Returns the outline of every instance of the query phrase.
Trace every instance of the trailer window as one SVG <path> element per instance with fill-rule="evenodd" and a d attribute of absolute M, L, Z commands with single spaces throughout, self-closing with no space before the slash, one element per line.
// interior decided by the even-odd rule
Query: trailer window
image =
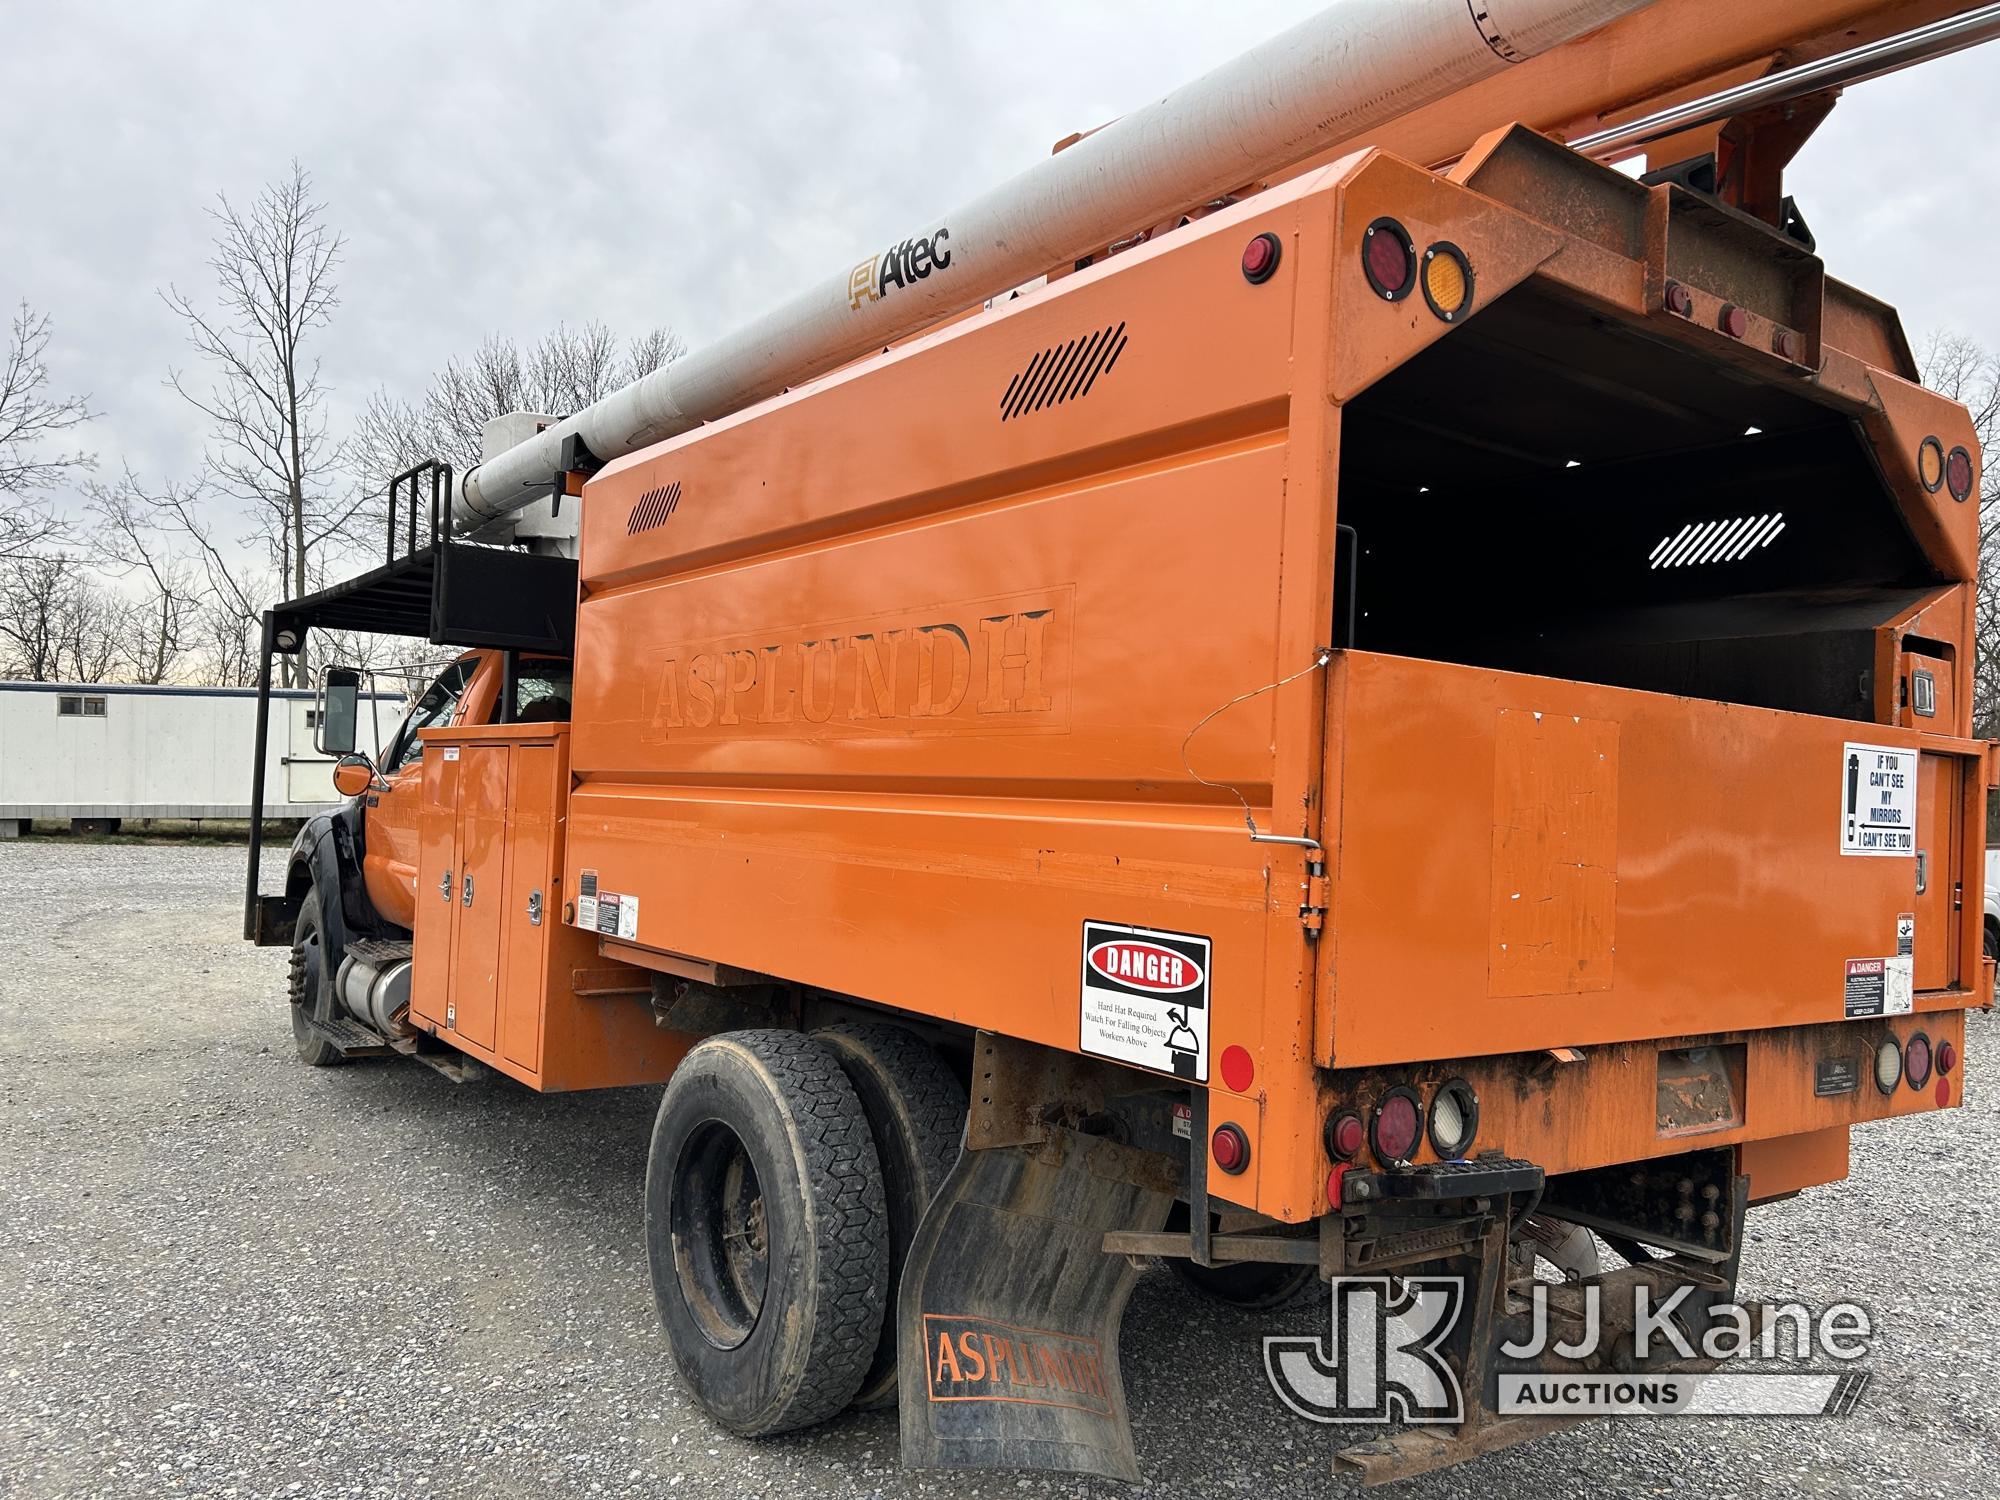
<path fill-rule="evenodd" d="M 107 698 L 99 695 L 60 695 L 58 699 L 58 713 L 60 717 L 82 717 L 101 718 L 106 716 Z"/>

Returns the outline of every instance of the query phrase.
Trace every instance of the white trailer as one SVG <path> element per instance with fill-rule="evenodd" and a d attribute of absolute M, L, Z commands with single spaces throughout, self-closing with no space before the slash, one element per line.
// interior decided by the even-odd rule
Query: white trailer
<path fill-rule="evenodd" d="M 243 748 L 255 740 L 257 690 L 156 685 L 72 684 L 0 681 L 0 838 L 17 837 L 33 819 L 66 819 L 79 831 L 115 831 L 124 818 L 238 819 L 250 817 L 252 766 Z M 317 706 L 310 690 L 273 690 L 273 721 L 283 729 L 269 737 L 266 750 L 267 818 L 305 818 L 340 800 L 331 783 L 332 759 L 314 748 Z M 374 705 L 362 703 L 360 742 L 370 746 L 376 722 L 386 739 L 404 714 L 400 695 L 376 694 Z"/>

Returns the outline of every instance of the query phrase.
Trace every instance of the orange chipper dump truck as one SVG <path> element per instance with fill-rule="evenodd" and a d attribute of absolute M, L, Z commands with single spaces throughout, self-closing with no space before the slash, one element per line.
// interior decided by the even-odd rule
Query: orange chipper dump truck
<path fill-rule="evenodd" d="M 1769 37 L 1719 41 L 1711 4 L 1669 0 L 1486 84 L 1477 109 L 1530 119 L 1438 151 L 1464 94 L 1157 226 L 1126 224 L 1036 286 L 620 458 L 569 441 L 548 512 L 581 518 L 575 552 L 452 537 L 453 476 L 430 464 L 397 482 L 384 567 L 270 615 L 265 666 L 317 624 L 402 631 L 463 648 L 380 758 L 342 766 L 353 803 L 302 833 L 274 895 L 250 871 L 248 935 L 292 947 L 292 1024 L 308 1063 L 390 1053 L 551 1090 L 663 1083 L 643 1209 L 659 1315 L 688 1390 L 732 1430 L 770 1434 L 898 1398 L 908 1461 L 1136 1474 L 1116 1336 L 1139 1256 L 1158 1256 L 1215 1296 L 1265 1306 L 1335 1278 L 1456 1277 L 1462 1296 L 1436 1365 L 1464 1397 L 1456 1419 L 1347 1450 L 1368 1479 L 1394 1478 L 1548 1430 L 1492 1406 L 1538 1257 L 1569 1277 L 1555 1295 L 1685 1290 L 1676 1317 L 1698 1334 L 1733 1298 L 1747 1209 L 1845 1176 L 1852 1126 L 1960 1104 L 1966 1009 L 1991 1003 L 1978 914 L 1990 746 L 1970 738 L 1979 453 L 1965 410 L 1924 390 L 1893 312 L 1827 275 L 1775 174 L 1829 97 L 1679 124 L 1641 181 L 1548 134 L 1764 72 Z M 1814 58 L 1963 6 L 1789 6 Z M 878 257 L 855 296 L 887 297 L 950 262 L 945 231 Z M 360 673 L 326 673 L 327 741 L 350 750 Z"/>

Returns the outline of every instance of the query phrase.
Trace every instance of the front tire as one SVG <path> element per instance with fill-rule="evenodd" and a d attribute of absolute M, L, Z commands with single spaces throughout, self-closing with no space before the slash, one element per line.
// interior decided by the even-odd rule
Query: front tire
<path fill-rule="evenodd" d="M 695 1398 L 723 1426 L 748 1437 L 806 1428 L 843 1410 L 859 1390 L 876 1353 L 886 1303 L 888 1258 L 885 1199 L 879 1158 L 859 1099 L 831 1050 L 810 1036 L 761 1029 L 715 1035 L 696 1046 L 673 1072 L 655 1122 L 645 1181 L 646 1242 L 656 1304 L 676 1364 Z"/>
<path fill-rule="evenodd" d="M 310 1022 L 333 1019 L 333 978 L 338 959 L 329 952 L 317 889 L 309 886 L 296 921 L 290 961 L 289 994 L 292 1026 L 298 1058 L 309 1066 L 324 1068 L 338 1065 L 346 1060 L 331 1040 Z"/>

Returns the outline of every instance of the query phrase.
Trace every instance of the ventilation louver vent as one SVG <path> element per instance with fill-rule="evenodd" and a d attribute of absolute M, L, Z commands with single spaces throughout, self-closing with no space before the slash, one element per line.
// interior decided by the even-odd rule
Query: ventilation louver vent
<path fill-rule="evenodd" d="M 1086 396 L 1101 375 L 1110 373 L 1127 342 L 1124 322 L 1038 353 L 1025 370 L 1013 376 L 1000 400 L 1001 420 L 1005 421 Z"/>
<path fill-rule="evenodd" d="M 1784 513 L 1770 513 L 1704 522 L 1690 522 L 1674 533 L 1662 538 L 1648 558 L 1653 570 L 1739 561 L 1771 545 L 1785 528 Z"/>
<path fill-rule="evenodd" d="M 661 526 L 675 512 L 681 493 L 681 485 L 678 480 L 668 485 L 647 491 L 634 506 L 628 520 L 628 536 Z"/>

